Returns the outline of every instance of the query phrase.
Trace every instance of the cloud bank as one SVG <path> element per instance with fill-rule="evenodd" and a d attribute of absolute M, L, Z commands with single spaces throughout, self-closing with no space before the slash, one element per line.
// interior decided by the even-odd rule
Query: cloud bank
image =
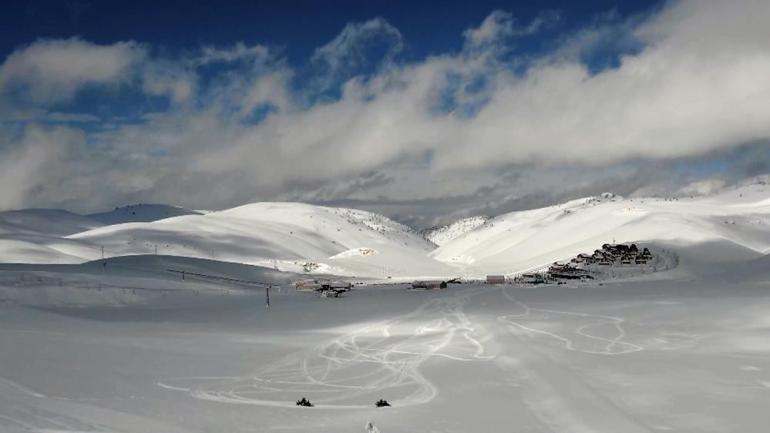
<path fill-rule="evenodd" d="M 558 36 L 562 42 L 540 53 L 516 53 L 517 40 L 557 29 L 562 15 L 547 11 L 525 24 L 507 12 L 494 10 L 483 22 L 463 32 L 464 45 L 456 51 L 408 62 L 400 57 L 406 43 L 400 31 L 382 18 L 347 25 L 336 38 L 318 47 L 303 69 L 290 66 L 279 50 L 259 45 L 208 46 L 170 58 L 148 45 L 128 40 L 104 46 L 77 39 L 36 41 L 11 53 L 0 66 L 1 161 L 3 185 L 19 184 L 1 191 L 0 208 L 53 205 L 92 209 L 134 201 L 159 201 L 195 207 L 219 208 L 256 200 L 295 199 L 311 201 L 409 203 L 398 215 L 428 224 L 436 218 L 423 208 L 436 201 L 457 204 L 465 212 L 522 207 L 600 189 L 654 190 L 664 183 L 672 192 L 713 173 L 714 160 L 729 168 L 721 177 L 740 176 L 745 168 L 740 155 L 749 152 L 761 162 L 767 160 L 770 120 L 770 2 L 687 0 L 672 2 L 644 16 L 602 18 L 587 27 Z M 122 86 L 164 102 L 131 119 L 107 118 L 87 129 L 73 122 L 52 128 L 53 104 L 61 112 L 83 89 Z M 611 65 L 597 68 L 589 53 L 602 48 L 613 53 Z M 62 116 L 94 116 L 87 113 L 58 113 Z"/>

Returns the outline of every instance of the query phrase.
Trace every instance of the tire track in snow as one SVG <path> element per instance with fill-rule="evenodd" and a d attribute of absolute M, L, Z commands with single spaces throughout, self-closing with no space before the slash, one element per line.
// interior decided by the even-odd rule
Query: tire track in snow
<path fill-rule="evenodd" d="M 163 388 L 186 392 L 196 398 L 219 402 L 280 407 L 296 407 L 294 401 L 300 397 L 308 397 L 317 407 L 334 409 L 371 408 L 375 399 L 385 396 L 394 404 L 400 407 L 430 402 L 437 394 L 439 389 L 420 372 L 422 364 L 434 358 L 460 362 L 491 360 L 477 336 L 477 331 L 462 309 L 468 298 L 479 292 L 475 291 L 431 300 L 412 312 L 388 321 L 367 324 L 354 331 L 325 342 L 312 350 L 291 355 L 257 371 L 252 375 L 229 378 L 213 378 L 195 377 L 168 379 L 157 384 Z"/>
<path fill-rule="evenodd" d="M 505 298 L 511 301 L 524 310 L 524 313 L 499 316 L 498 320 L 509 325 L 513 331 L 517 328 L 525 331 L 531 335 L 535 334 L 547 336 L 561 342 L 567 350 L 600 355 L 619 355 L 642 351 L 644 347 L 625 341 L 626 333 L 622 325 L 625 320 L 619 317 L 549 309 L 533 308 L 512 296 L 506 288 L 502 288 L 502 293 Z M 606 344 L 599 351 L 588 348 L 581 348 L 574 338 L 569 338 L 565 335 L 523 324 L 522 322 L 533 319 L 534 313 L 539 313 L 550 315 L 573 317 L 590 320 L 590 322 L 575 328 L 574 333 L 586 339 Z M 615 330 L 615 335 L 612 339 L 587 332 L 589 328 L 605 327 L 609 325 Z"/>
<path fill-rule="evenodd" d="M 622 325 L 624 320 L 618 317 L 560 310 L 533 308 L 511 295 L 505 287 L 500 290 L 505 299 L 514 303 L 523 312 L 498 317 L 498 321 L 506 325 L 511 333 L 504 346 L 505 350 L 498 359 L 498 365 L 507 373 L 517 380 L 517 386 L 522 387 L 521 398 L 530 411 L 541 423 L 541 427 L 544 431 L 571 433 L 579 432 L 592 433 L 650 433 L 654 430 L 603 393 L 570 367 L 568 355 L 562 354 L 556 355 L 521 337 L 523 329 L 530 337 L 539 336 L 556 341 L 569 351 L 599 355 L 620 355 L 640 351 L 643 347 L 624 341 L 626 334 Z M 529 322 L 547 320 L 551 323 L 561 325 L 577 320 L 581 321 L 570 331 L 578 337 L 551 329 L 542 329 Z M 594 334 L 596 328 L 615 330 L 611 337 Z"/>

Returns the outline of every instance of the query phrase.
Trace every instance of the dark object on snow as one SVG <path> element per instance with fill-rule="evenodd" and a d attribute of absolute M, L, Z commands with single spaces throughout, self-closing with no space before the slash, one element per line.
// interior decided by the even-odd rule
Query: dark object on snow
<path fill-rule="evenodd" d="M 431 280 L 433 281 L 416 281 L 412 283 L 412 289 L 423 289 L 428 290 L 443 289 L 447 289 L 447 281 Z"/>
<path fill-rule="evenodd" d="M 390 407 L 391 405 L 385 400 L 384 399 L 380 399 L 375 403 L 376 407 Z"/>
<path fill-rule="evenodd" d="M 313 407 L 313 404 L 308 400 L 304 397 L 303 398 L 297 401 L 296 404 L 298 406 L 309 407 Z"/>

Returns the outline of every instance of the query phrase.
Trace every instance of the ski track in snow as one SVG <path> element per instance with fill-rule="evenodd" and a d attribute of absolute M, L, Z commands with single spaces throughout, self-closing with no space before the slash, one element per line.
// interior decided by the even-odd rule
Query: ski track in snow
<path fill-rule="evenodd" d="M 522 330 L 531 335 L 543 335 L 559 341 L 567 350 L 598 355 L 619 355 L 642 351 L 644 347 L 624 341 L 626 333 L 622 325 L 624 319 L 619 317 L 603 315 L 598 315 L 578 312 L 533 308 L 515 298 L 504 287 L 501 292 L 505 298 L 511 301 L 524 310 L 524 313 L 499 316 L 498 320 L 509 325 L 512 332 Z M 581 325 L 574 329 L 574 333 L 594 344 L 587 344 L 578 342 L 576 338 L 571 338 L 566 335 L 524 324 L 528 320 L 536 320 L 535 313 L 540 313 L 546 316 L 551 315 L 571 317 L 590 320 L 589 322 Z M 616 334 L 613 339 L 589 333 L 589 329 L 605 328 L 609 326 Z M 594 348 L 595 344 L 599 344 L 599 349 Z"/>
<path fill-rule="evenodd" d="M 296 407 L 294 401 L 306 396 L 316 407 L 332 409 L 371 408 L 376 399 L 384 397 L 399 407 L 427 403 L 437 395 L 438 390 L 420 371 L 422 364 L 432 358 L 461 362 L 472 362 L 492 359 L 485 351 L 484 345 L 477 339 L 477 332 L 462 309 L 471 293 L 448 298 L 432 299 L 413 312 L 391 320 L 366 325 L 352 332 L 333 339 L 309 351 L 291 355 L 248 376 L 224 378 L 198 377 L 168 379 L 156 384 L 166 389 L 186 392 L 196 398 L 219 402 L 281 407 Z"/>

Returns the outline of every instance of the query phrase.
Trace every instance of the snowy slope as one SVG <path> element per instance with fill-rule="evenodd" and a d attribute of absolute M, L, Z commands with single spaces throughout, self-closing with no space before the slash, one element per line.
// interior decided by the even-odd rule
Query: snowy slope
<path fill-rule="evenodd" d="M 89 247 L 81 242 L 64 239 L 64 236 L 102 226 L 100 222 L 93 219 L 63 210 L 51 209 L 30 209 L 0 212 L 0 262 L 49 263 L 77 263 L 82 261 L 82 254 L 72 254 L 61 251 L 58 247 L 63 247 L 71 252 L 80 251 Z"/>
<path fill-rule="evenodd" d="M 460 219 L 448 225 L 433 227 L 422 231 L 423 237 L 436 245 L 441 246 L 463 235 L 468 232 L 481 226 L 487 222 L 489 218 L 485 216 L 473 216 Z"/>
<path fill-rule="evenodd" d="M 0 235 L 11 234 L 34 234 L 56 236 L 65 236 L 101 226 L 104 224 L 96 219 L 59 209 L 26 209 L 0 212 Z"/>
<path fill-rule="evenodd" d="M 452 269 L 427 257 L 433 246 L 408 228 L 378 214 L 351 209 L 331 208 L 294 203 L 257 203 L 203 215 L 188 215 L 147 223 L 128 223 L 104 227 L 69 236 L 68 239 L 103 246 L 108 256 L 143 254 L 157 254 L 195 257 L 268 266 L 290 271 L 301 271 L 306 268 L 314 272 L 382 278 L 391 274 L 444 275 Z M 88 259 L 98 258 L 94 253 Z"/>
<path fill-rule="evenodd" d="M 381 215 L 358 210 L 325 207 L 296 203 L 255 203 L 223 211 L 179 216 L 148 222 L 134 222 L 102 226 L 91 218 L 60 211 L 38 210 L 0 213 L 0 263 L 78 263 L 101 258 L 103 248 L 106 257 L 153 254 L 209 259 L 264 266 L 285 271 L 343 275 L 372 278 L 403 278 L 464 276 L 480 276 L 491 273 L 510 274 L 538 268 L 593 250 L 608 242 L 658 242 L 684 246 L 728 241 L 737 248 L 761 254 L 770 252 L 770 187 L 760 181 L 725 190 L 710 196 L 676 199 L 646 198 L 625 199 L 611 194 L 575 200 L 555 206 L 506 214 L 487 220 L 482 217 L 464 219 L 432 233 L 429 241 L 414 231 Z M 150 212 L 149 208 L 140 208 L 137 217 L 160 217 L 162 212 Z"/>
<path fill-rule="evenodd" d="M 603 244 L 612 242 L 657 241 L 676 242 L 686 245 L 723 240 L 728 240 L 741 247 L 765 254 L 770 251 L 770 186 L 759 183 L 731 189 L 712 196 L 689 199 L 629 199 L 608 195 L 581 199 L 550 207 L 502 215 L 436 249 L 431 255 L 438 260 L 455 264 L 471 274 L 482 274 L 490 272 L 513 273 L 538 268 L 583 252 L 591 252 Z"/>
<path fill-rule="evenodd" d="M 77 264 L 0 264 L 0 303 L 5 302 L 31 306 L 123 306 L 161 300 L 165 296 L 175 293 L 175 305 L 184 297 L 195 296 L 202 293 L 227 293 L 249 291 L 262 293 L 264 286 L 255 283 L 289 287 L 300 276 L 268 268 L 192 258 L 145 255 L 120 257 Z M 250 282 L 251 284 L 224 280 L 220 277 Z M 182 279 L 179 271 L 194 272 Z"/>
<path fill-rule="evenodd" d="M 201 214 L 199 212 L 175 206 L 160 204 L 135 204 L 116 208 L 111 211 L 91 214 L 87 216 L 106 225 L 109 225 L 131 222 L 150 222 L 177 216 Z"/>

